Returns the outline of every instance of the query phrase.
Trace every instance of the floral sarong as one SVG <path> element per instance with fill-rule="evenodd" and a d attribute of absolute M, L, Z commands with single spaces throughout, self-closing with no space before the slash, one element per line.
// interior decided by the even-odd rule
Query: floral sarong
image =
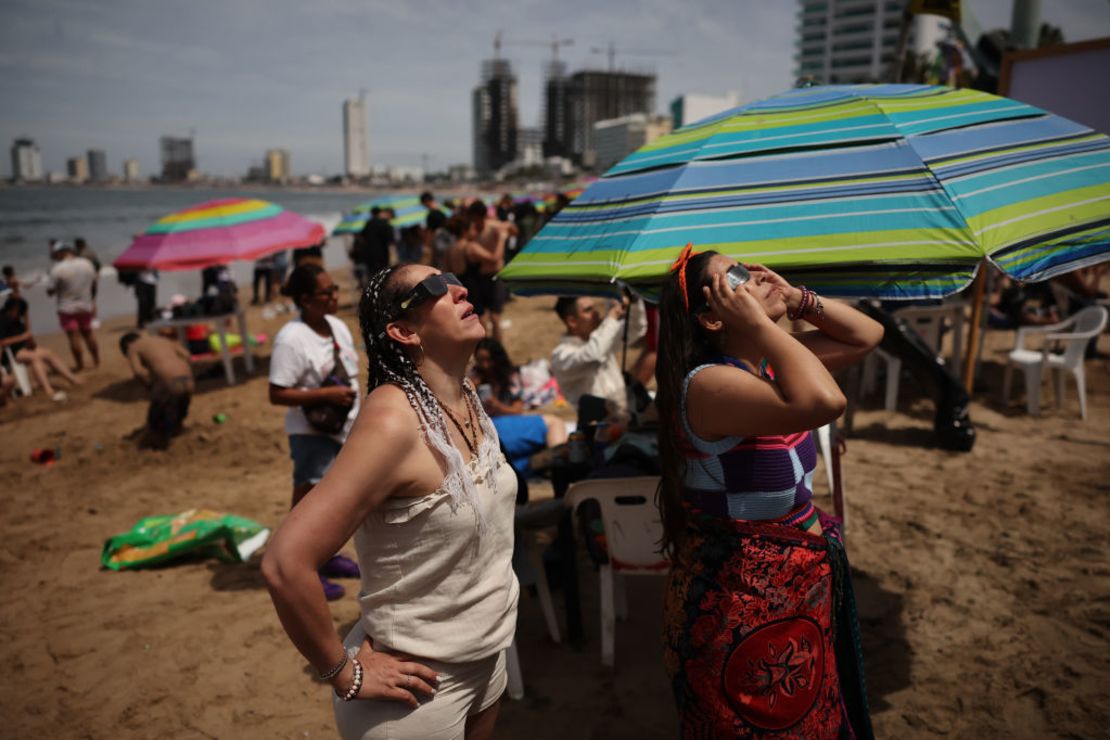
<path fill-rule="evenodd" d="M 664 627 L 665 661 L 676 699 L 683 738 L 777 737 L 775 738 L 872 738 L 864 685 L 858 627 L 846 558 L 835 520 L 821 515 L 825 535 L 810 534 L 779 523 L 733 521 L 694 515 L 682 541 L 666 587 Z"/>

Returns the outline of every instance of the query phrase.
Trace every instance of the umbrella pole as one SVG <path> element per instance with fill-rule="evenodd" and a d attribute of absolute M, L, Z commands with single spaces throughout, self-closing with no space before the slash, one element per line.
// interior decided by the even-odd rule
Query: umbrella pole
<path fill-rule="evenodd" d="M 964 356 L 963 381 L 966 392 L 971 396 L 974 379 L 980 336 L 982 329 L 983 304 L 985 299 L 985 286 L 989 265 L 985 259 L 980 264 L 973 284 L 972 295 L 972 312 L 966 350 Z"/>

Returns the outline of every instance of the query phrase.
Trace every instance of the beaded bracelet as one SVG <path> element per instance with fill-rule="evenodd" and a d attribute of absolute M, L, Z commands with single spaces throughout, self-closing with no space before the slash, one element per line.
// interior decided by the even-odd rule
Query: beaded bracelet
<path fill-rule="evenodd" d="M 351 660 L 354 670 L 352 686 L 341 696 L 343 701 L 348 702 L 354 699 L 358 694 L 361 688 L 363 677 L 363 668 L 357 659 L 352 658 Z"/>
<path fill-rule="evenodd" d="M 339 674 L 348 661 L 348 655 L 345 649 L 342 657 L 339 662 L 326 672 L 318 673 L 318 678 L 322 681 L 327 681 Z"/>
<path fill-rule="evenodd" d="M 822 302 L 815 292 L 803 286 L 798 286 L 802 294 L 797 310 L 792 312 L 788 310 L 787 314 L 787 318 L 791 320 L 799 320 L 807 313 L 811 312 L 818 317 L 822 317 L 824 311 Z"/>
<path fill-rule="evenodd" d="M 801 296 L 798 307 L 795 311 L 787 311 L 787 318 L 791 320 L 798 320 L 806 313 L 808 306 L 814 293 L 804 286 L 799 286 Z"/>

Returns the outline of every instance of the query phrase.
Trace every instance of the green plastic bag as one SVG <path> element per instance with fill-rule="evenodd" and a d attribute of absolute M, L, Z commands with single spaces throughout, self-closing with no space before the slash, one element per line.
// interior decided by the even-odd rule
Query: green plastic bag
<path fill-rule="evenodd" d="M 268 540 L 270 530 L 251 520 L 210 510 L 195 509 L 172 515 L 155 516 L 143 518 L 128 532 L 113 536 L 106 541 L 101 556 L 101 562 L 104 567 L 117 571 L 158 565 L 185 556 L 214 557 L 225 562 L 244 562 Z"/>

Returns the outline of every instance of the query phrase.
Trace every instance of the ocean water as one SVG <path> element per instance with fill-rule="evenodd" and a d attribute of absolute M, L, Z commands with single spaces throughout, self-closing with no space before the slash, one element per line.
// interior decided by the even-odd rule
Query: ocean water
<path fill-rule="evenodd" d="M 273 202 L 322 223 L 329 232 L 346 210 L 374 196 L 368 193 L 269 189 L 250 190 L 159 187 L 128 189 L 47 187 L 0 188 L 0 265 L 12 265 L 26 285 L 33 329 L 38 333 L 58 331 L 53 299 L 46 295 L 42 282 L 51 264 L 48 251 L 48 240 L 54 238 L 72 242 L 77 237 L 84 238 L 103 263 L 97 310 L 102 319 L 135 311 L 134 296 L 130 289 L 119 284 L 109 264 L 125 250 L 132 238 L 165 215 L 212 199 L 235 197 L 255 197 Z M 199 271 L 162 272 L 158 288 L 159 305 L 164 305 L 175 293 L 197 298 L 201 284 Z M 330 238 L 324 256 L 329 269 L 347 264 L 344 238 Z M 250 282 L 252 266 L 248 261 L 230 265 L 236 281 L 242 285 Z"/>

